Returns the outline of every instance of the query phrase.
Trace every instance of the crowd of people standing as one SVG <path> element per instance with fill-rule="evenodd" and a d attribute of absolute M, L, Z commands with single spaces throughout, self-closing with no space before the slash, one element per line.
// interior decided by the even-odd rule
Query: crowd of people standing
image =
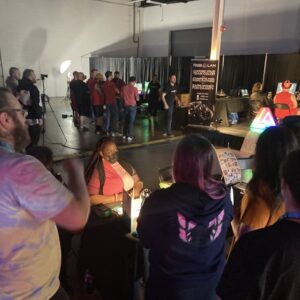
<path fill-rule="evenodd" d="M 177 91 L 176 74 L 170 74 L 167 85 L 162 89 L 157 75 L 153 74 L 152 78 L 142 95 L 136 86 L 137 81 L 135 76 L 130 76 L 127 84 L 120 77 L 119 71 L 112 72 L 107 70 L 104 75 L 96 69 L 92 69 L 88 80 L 83 72 L 73 71 L 73 79 L 69 82 L 71 106 L 73 113 L 73 117 L 74 125 L 81 131 L 89 131 L 89 127 L 86 122 L 91 122 L 95 124 L 95 133 L 99 135 L 109 135 L 115 137 L 123 137 L 124 141 L 131 142 L 134 138 L 134 126 L 138 108 L 138 101 L 143 100 L 148 101 L 148 115 L 152 117 L 157 117 L 157 113 L 160 108 L 164 111 L 163 132 L 163 137 L 172 137 L 172 125 L 173 113 L 175 105 L 180 106 L 180 102 L 176 95 Z M 42 97 L 36 84 L 38 79 L 33 69 L 25 69 L 22 77 L 19 69 L 15 67 L 11 67 L 9 71 L 9 75 L 6 80 L 6 86 L 13 95 L 19 100 L 27 115 L 26 117 L 31 138 L 31 143 L 28 147 L 28 149 L 38 144 L 42 132 L 44 132 L 44 115 Z"/>
<path fill-rule="evenodd" d="M 169 188 L 153 192 L 145 201 L 139 217 L 137 229 L 142 246 L 150 250 L 150 271 L 145 290 L 145 300 L 176 300 L 257 299 L 298 299 L 300 291 L 298 256 L 300 248 L 300 191 L 299 187 L 300 173 L 299 124 L 292 130 L 291 123 L 284 119 L 283 125 L 268 128 L 259 136 L 254 157 L 253 176 L 247 187 L 238 213 L 233 211 L 228 188 L 212 176 L 214 146 L 204 137 L 196 133 L 185 137 L 178 143 L 173 159 L 173 170 L 174 184 Z M 88 166 L 85 179 L 82 165 L 77 161 L 66 161 L 65 167 L 68 178 L 67 188 L 52 176 L 50 163 L 48 170 L 34 158 L 21 153 L 30 143 L 30 125 L 30 120 L 38 119 L 41 105 L 31 104 L 39 94 L 34 85 L 36 78 L 33 70 L 24 70 L 22 79 L 14 90 L 20 101 L 13 95 L 14 79 L 10 90 L 0 89 L 0 251 L 0 299 L 43 299 L 60 300 L 68 298 L 59 281 L 60 254 L 56 224 L 72 231 L 81 230 L 87 222 L 91 204 L 117 202 L 123 198 L 123 191 L 140 190 L 144 184 L 131 166 L 118 162 L 118 150 L 114 141 L 107 138 L 98 143 Z M 107 104 L 105 95 L 115 95 L 118 89 L 116 84 L 112 82 L 112 72 L 106 72 L 106 82 L 96 71 L 94 91 L 100 90 L 98 102 L 91 102 L 89 88 L 83 85 L 84 74 L 77 74 L 80 81 L 74 83 L 76 89 L 80 90 L 80 102 L 75 101 L 80 120 L 92 108 L 83 106 L 88 99 L 88 105 L 101 106 L 103 98 L 105 105 L 110 105 L 111 121 L 109 131 L 118 125 L 119 115 L 112 115 L 118 111 L 116 97 Z M 136 97 L 135 78 L 131 77 L 128 84 L 121 88 L 120 95 L 124 102 L 125 138 L 129 138 L 133 129 L 129 126 L 136 112 L 132 107 L 132 97 Z M 176 77 L 171 75 L 168 89 L 163 90 L 163 103 L 166 111 L 176 102 Z M 227 262 L 225 256 L 225 243 L 231 220 L 234 236 L 233 249 Z M 29 118 L 25 120 L 22 106 L 30 106 Z"/>
<path fill-rule="evenodd" d="M 74 123 L 81 131 L 89 130 L 84 125 L 84 117 L 89 117 L 95 119 L 95 133 L 110 135 L 114 137 L 123 136 L 123 139 L 130 142 L 134 139 L 133 129 L 137 111 L 137 104 L 140 99 L 140 95 L 136 86 L 136 77 L 130 76 L 127 84 L 120 77 L 119 71 L 115 71 L 114 74 L 110 71 L 106 71 L 104 76 L 96 69 L 92 69 L 89 78 L 85 84 L 84 80 L 86 79 L 83 73 L 75 71 L 73 74 L 74 77 L 70 83 L 71 99 L 71 104 L 74 114 Z M 155 118 L 161 102 L 165 113 L 163 135 L 168 138 L 173 136 L 171 128 L 172 124 L 173 112 L 175 104 L 180 106 L 180 102 L 176 95 L 177 91 L 176 75 L 171 73 L 168 83 L 162 91 L 157 75 L 153 76 L 144 94 L 144 98 L 147 98 L 149 105 L 148 113 Z"/>
<path fill-rule="evenodd" d="M 130 142 L 133 138 L 133 128 L 137 106 L 137 101 L 139 101 L 138 89 L 134 86 L 137 80 L 133 76 L 129 78 L 129 83 L 126 85 L 124 81 L 119 76 L 119 71 L 114 71 L 114 78 L 111 71 L 107 71 L 104 76 L 95 69 L 93 69 L 86 84 L 81 72 L 73 72 L 74 79 L 70 82 L 71 97 L 72 109 L 73 107 L 75 124 L 82 130 L 88 130 L 84 125 L 84 117 L 93 117 L 95 121 L 95 133 L 110 135 L 114 137 L 122 136 Z"/>

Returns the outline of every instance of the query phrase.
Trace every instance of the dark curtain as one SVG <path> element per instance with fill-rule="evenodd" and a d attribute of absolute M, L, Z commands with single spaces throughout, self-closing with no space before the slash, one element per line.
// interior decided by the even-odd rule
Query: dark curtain
<path fill-rule="evenodd" d="M 300 84 L 300 54 L 271 54 L 273 55 L 268 55 L 266 72 L 264 88 L 265 91 L 273 91 L 273 96 L 276 91 L 278 82 L 282 82 L 288 79 L 292 82 L 296 82 L 296 83 Z"/>
<path fill-rule="evenodd" d="M 120 72 L 120 77 L 126 81 L 128 80 L 127 72 L 128 73 L 130 69 L 130 58 L 126 58 L 126 57 L 122 58 L 118 58 L 98 57 L 91 57 L 90 60 L 90 69 L 96 68 L 101 73 L 104 75 L 107 70 L 112 71 L 112 72 L 116 71 L 116 70 Z"/>
<path fill-rule="evenodd" d="M 116 70 L 120 72 L 120 77 L 126 82 L 128 82 L 130 76 L 135 76 L 138 82 L 144 83 L 146 81 L 151 81 L 153 73 L 159 76 L 158 77 L 162 86 L 166 83 L 168 77 L 169 63 L 167 57 L 155 57 L 151 58 L 121 57 L 117 58 L 105 57 L 91 57 L 90 60 L 90 69 L 95 68 L 104 75 L 107 70 L 114 72 Z"/>
<path fill-rule="evenodd" d="M 154 74 L 158 76 L 158 79 L 162 87 L 165 85 L 168 79 L 169 63 L 169 61 L 167 57 L 155 57 L 151 58 L 142 58 L 141 73 L 142 82 L 149 81 L 151 81 L 152 77 Z"/>
<path fill-rule="evenodd" d="M 194 57 L 172 57 L 171 60 L 170 70 L 170 74 L 173 73 L 177 76 L 177 80 L 178 86 L 179 91 L 183 93 L 189 93 L 190 89 L 190 81 L 191 63 L 191 59 Z"/>
<path fill-rule="evenodd" d="M 224 56 L 220 56 L 218 68 L 218 86 L 217 91 L 221 90 L 222 87 L 221 86 L 223 79 L 224 69 L 223 71 L 224 67 L 223 63 L 224 59 Z"/>
<path fill-rule="evenodd" d="M 180 92 L 189 92 L 190 86 L 190 75 L 191 61 L 192 57 L 175 57 L 125 58 L 93 57 L 90 60 L 90 68 L 96 68 L 104 74 L 108 70 L 114 71 L 118 70 L 122 79 L 127 82 L 130 76 L 136 76 L 138 82 L 150 81 L 153 74 L 157 74 L 162 87 L 166 84 L 170 73 L 175 73 L 177 76 L 177 80 Z M 250 95 L 252 87 L 255 82 L 262 82 L 263 78 L 263 71 L 265 59 L 265 54 L 259 55 L 241 55 L 220 57 L 219 66 L 218 90 L 223 89 L 228 95 L 231 89 L 248 89 Z M 274 54 L 268 55 L 264 88 L 265 92 L 271 91 L 275 93 L 278 83 L 288 79 L 292 82 L 300 83 L 300 54 Z"/>
<path fill-rule="evenodd" d="M 231 89 L 248 89 L 250 94 L 252 87 L 255 82 L 262 82 L 263 76 L 263 72 L 265 55 L 237 55 L 235 56 L 224 56 L 224 67 L 222 73 L 222 64 L 223 56 L 220 62 L 219 71 L 219 79 L 218 90 L 223 89 L 228 95 Z"/>

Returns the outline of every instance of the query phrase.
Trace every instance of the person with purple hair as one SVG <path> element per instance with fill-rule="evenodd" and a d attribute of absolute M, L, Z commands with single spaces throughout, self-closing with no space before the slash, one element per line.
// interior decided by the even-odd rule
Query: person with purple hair
<path fill-rule="evenodd" d="M 149 258 L 150 262 L 150 271 L 145 293 L 145 300 L 186 300 L 212 300 L 217 298 L 215 290 L 224 267 L 225 261 L 224 247 L 227 230 L 232 219 L 232 206 L 228 192 L 222 183 L 213 179 L 211 174 L 213 159 L 213 147 L 207 139 L 198 134 L 193 134 L 183 138 L 178 145 L 173 160 L 173 174 L 175 183 L 169 188 L 153 192 L 145 201 L 138 219 L 138 225 L 137 229 L 139 237 L 144 247 L 150 250 Z"/>

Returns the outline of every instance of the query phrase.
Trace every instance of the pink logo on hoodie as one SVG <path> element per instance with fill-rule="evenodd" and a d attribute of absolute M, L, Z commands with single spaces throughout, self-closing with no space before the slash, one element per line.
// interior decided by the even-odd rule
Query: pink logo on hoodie
<path fill-rule="evenodd" d="M 177 216 L 179 224 L 179 237 L 182 241 L 187 243 L 191 243 L 192 239 L 192 238 L 191 232 L 197 225 L 198 224 L 192 221 L 187 221 L 185 217 L 181 213 L 177 212 Z"/>
<path fill-rule="evenodd" d="M 220 234 L 222 230 L 223 221 L 225 212 L 224 213 L 224 209 L 223 209 L 218 216 L 209 222 L 208 228 L 212 228 L 212 231 L 210 235 L 210 240 L 213 241 L 217 239 L 217 238 Z"/>

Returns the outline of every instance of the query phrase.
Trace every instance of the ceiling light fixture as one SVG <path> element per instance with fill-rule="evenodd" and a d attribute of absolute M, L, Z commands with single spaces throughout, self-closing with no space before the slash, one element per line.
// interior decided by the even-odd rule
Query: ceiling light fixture
<path fill-rule="evenodd" d="M 128 4 L 132 4 L 142 2 L 146 0 L 134 0 L 129 2 L 128 3 Z"/>
<path fill-rule="evenodd" d="M 168 5 L 166 3 L 158 2 L 159 1 L 146 0 L 146 3 L 149 4 L 153 4 L 163 6 Z"/>

